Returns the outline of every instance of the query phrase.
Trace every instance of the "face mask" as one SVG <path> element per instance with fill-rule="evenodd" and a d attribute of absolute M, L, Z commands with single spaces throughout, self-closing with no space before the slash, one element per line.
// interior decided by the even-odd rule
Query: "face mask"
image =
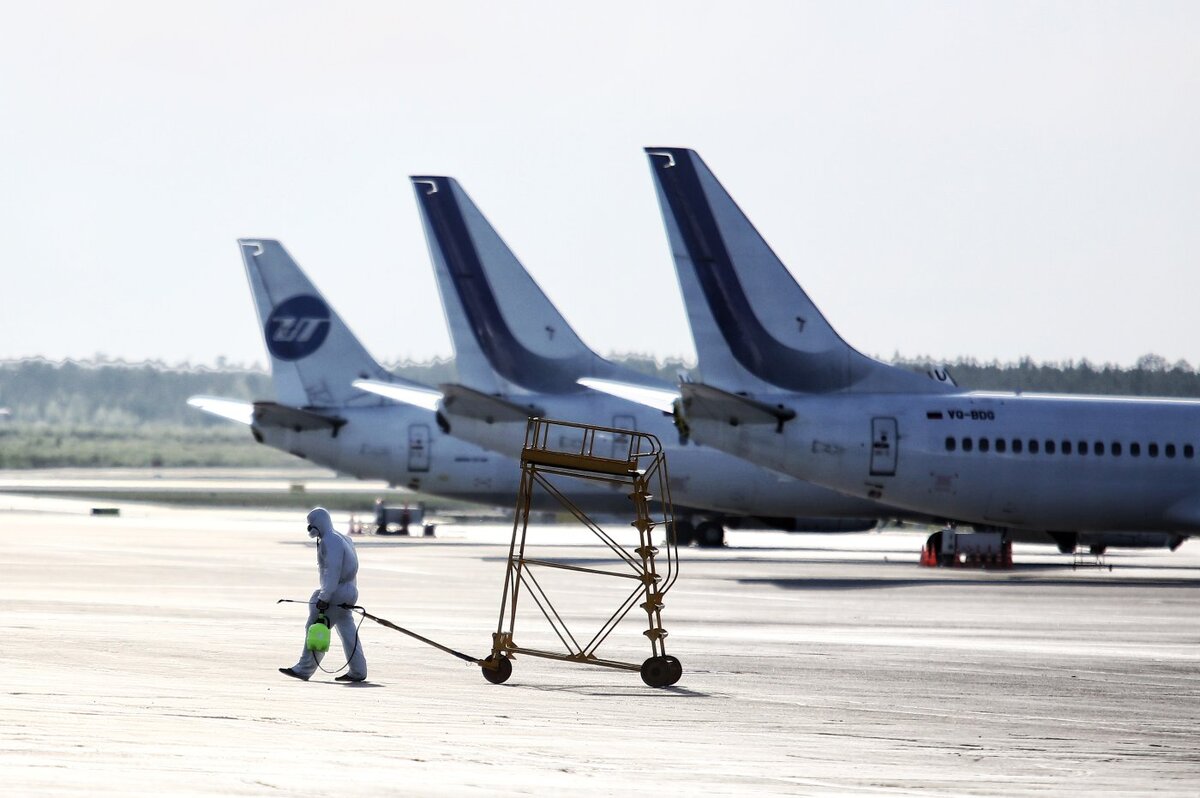
<path fill-rule="evenodd" d="M 320 538 L 320 530 L 315 526 L 310 524 L 307 528 L 308 533 L 310 538 Z"/>

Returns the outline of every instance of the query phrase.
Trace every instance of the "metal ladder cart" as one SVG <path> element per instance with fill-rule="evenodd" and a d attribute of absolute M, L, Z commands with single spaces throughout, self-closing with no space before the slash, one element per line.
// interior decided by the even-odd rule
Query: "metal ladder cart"
<path fill-rule="evenodd" d="M 655 529 L 672 529 L 673 521 L 666 462 L 659 439 L 647 433 L 543 419 L 529 419 L 521 460 L 522 472 L 498 622 L 491 655 L 480 662 L 486 680 L 499 685 L 511 676 L 513 656 L 522 655 L 638 672 L 645 683 L 653 688 L 674 685 L 683 674 L 679 660 L 666 654 L 666 631 L 662 623 L 663 598 L 678 577 L 678 554 L 673 535 L 666 535 L 664 558 L 653 539 Z M 613 570 L 528 557 L 527 539 L 532 501 L 538 491 L 547 493 L 591 532 L 615 555 Z M 634 581 L 632 591 L 586 644 L 581 644 L 553 603 L 537 577 L 550 569 Z M 624 493 L 632 504 L 632 533 L 608 533 L 570 500 L 568 486 L 573 479 L 611 484 L 615 499 Z M 645 611 L 651 656 L 640 664 L 599 657 L 598 648 L 636 605 Z M 535 603 L 566 650 L 560 652 L 521 647 L 514 641 L 518 602 L 524 593 Z M 620 538 L 635 536 L 636 546 L 623 545 Z"/>

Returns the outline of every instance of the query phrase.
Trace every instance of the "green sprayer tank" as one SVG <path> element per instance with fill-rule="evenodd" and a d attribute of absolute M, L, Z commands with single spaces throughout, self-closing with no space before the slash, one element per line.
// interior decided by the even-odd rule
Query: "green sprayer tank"
<path fill-rule="evenodd" d="M 328 620 L 324 614 L 318 614 L 316 621 L 308 627 L 307 633 L 306 646 L 307 649 L 314 652 L 327 652 L 330 644 L 330 636 L 331 632 Z"/>

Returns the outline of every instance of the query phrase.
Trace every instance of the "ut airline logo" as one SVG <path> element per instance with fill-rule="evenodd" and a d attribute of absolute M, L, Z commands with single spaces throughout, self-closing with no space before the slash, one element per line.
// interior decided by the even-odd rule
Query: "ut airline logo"
<path fill-rule="evenodd" d="M 311 355 L 323 344 L 330 330 L 330 312 L 328 306 L 319 298 L 309 295 L 299 295 L 286 300 L 273 310 L 264 327 L 264 333 L 268 348 L 274 357 L 287 361 L 294 361 Z"/>

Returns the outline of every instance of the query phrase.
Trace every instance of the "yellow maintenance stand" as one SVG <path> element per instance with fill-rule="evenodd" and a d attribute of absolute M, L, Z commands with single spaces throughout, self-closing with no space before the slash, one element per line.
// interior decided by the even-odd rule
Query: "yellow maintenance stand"
<path fill-rule="evenodd" d="M 480 662 L 486 680 L 497 684 L 505 682 L 512 674 L 512 660 L 517 654 L 638 672 L 647 686 L 662 687 L 675 684 L 683 674 L 679 660 L 666 654 L 665 641 L 668 634 L 662 623 L 663 598 L 678 576 L 678 554 L 673 535 L 666 535 L 665 558 L 654 544 L 654 529 L 670 530 L 673 520 L 665 457 L 659 439 L 647 433 L 544 419 L 529 419 L 521 460 L 522 472 L 498 622 L 491 655 Z M 587 527 L 616 556 L 614 570 L 528 557 L 526 544 L 532 499 L 539 490 L 551 495 L 580 523 Z M 552 569 L 633 581 L 633 590 L 586 644 L 581 644 L 547 595 L 536 574 Z M 568 495 L 572 479 L 608 483 L 617 495 L 628 496 L 632 532 L 609 534 L 574 504 Z M 603 658 L 597 654 L 599 647 L 636 605 L 644 611 L 651 656 L 639 664 Z M 517 604 L 524 592 L 537 605 L 566 651 L 528 649 L 515 643 Z M 635 537 L 636 546 L 629 546 L 620 539 Z"/>

